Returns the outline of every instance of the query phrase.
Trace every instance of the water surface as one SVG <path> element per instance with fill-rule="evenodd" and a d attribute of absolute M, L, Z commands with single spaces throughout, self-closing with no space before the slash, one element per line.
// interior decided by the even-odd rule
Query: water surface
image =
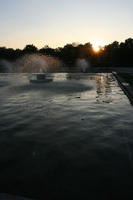
<path fill-rule="evenodd" d="M 98 195 L 102 197 L 106 197 L 110 196 L 114 197 L 133 196 L 132 187 L 133 151 L 132 152 L 133 140 L 132 132 L 133 122 L 133 109 L 128 99 L 118 85 L 112 74 L 72 74 L 59 73 L 55 74 L 46 74 L 53 78 L 53 82 L 41 84 L 34 84 L 29 82 L 29 79 L 34 78 L 34 75 L 24 74 L 1 74 L 0 77 L 0 169 L 0 192 L 3 192 L 41 199 L 67 198 L 72 197 L 87 198 Z"/>

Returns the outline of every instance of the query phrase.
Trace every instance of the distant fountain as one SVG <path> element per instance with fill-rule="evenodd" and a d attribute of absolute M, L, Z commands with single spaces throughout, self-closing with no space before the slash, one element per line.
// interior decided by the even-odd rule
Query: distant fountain
<path fill-rule="evenodd" d="M 10 62 L 5 60 L 1 60 L 0 62 L 0 66 L 2 70 L 2 72 L 11 73 L 40 73 L 41 70 L 41 73 L 53 72 L 60 71 L 64 65 L 63 64 L 59 59 L 50 56 L 46 56 L 41 54 L 32 54 L 30 55 L 26 55 L 20 58 L 14 62 Z"/>
<path fill-rule="evenodd" d="M 27 55 L 17 61 L 17 72 L 26 73 L 40 73 L 55 72 L 59 69 L 61 68 L 62 64 L 62 62 L 56 58 L 50 57 L 52 56 L 47 56 L 39 54 L 33 54 L 31 55 Z"/>
<path fill-rule="evenodd" d="M 86 72 L 90 70 L 90 63 L 85 59 L 77 59 L 76 64 L 77 70 L 81 71 L 82 72 Z"/>

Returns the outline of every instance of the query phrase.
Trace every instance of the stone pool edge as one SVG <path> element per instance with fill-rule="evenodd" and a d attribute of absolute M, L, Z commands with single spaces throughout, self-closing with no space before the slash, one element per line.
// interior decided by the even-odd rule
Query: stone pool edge
<path fill-rule="evenodd" d="M 130 85 L 130 84 L 125 81 L 121 76 L 119 76 L 117 72 L 112 72 L 112 73 L 116 79 L 119 85 L 125 94 L 128 98 L 132 106 L 133 106 L 133 89 Z"/>

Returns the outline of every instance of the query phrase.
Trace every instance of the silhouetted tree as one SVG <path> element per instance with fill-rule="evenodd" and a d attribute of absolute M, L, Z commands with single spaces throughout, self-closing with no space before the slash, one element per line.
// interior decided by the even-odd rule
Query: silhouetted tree
<path fill-rule="evenodd" d="M 51 48 L 47 45 L 46 45 L 42 48 L 39 51 L 33 44 L 31 45 L 26 45 L 26 46 L 23 50 L 17 49 L 15 50 L 11 48 L 1 47 L 0 48 L 0 60 L 5 60 L 14 61 L 22 56 L 26 54 L 40 53 L 45 55 L 50 56 L 56 57 L 60 59 L 69 67 L 74 67 L 76 62 L 79 58 L 88 60 L 94 68 L 95 66 L 102 67 L 127 67 L 125 66 L 133 67 L 133 40 L 132 38 L 128 38 L 124 42 L 118 43 L 120 42 L 115 41 L 111 44 L 107 45 L 103 48 L 101 47 L 100 51 L 98 53 L 94 52 L 93 48 L 91 43 L 80 44 L 76 43 L 68 44 L 63 47 L 55 48 L 57 49 Z M 2 71 L 2 67 L 0 65 L 0 71 Z"/>
<path fill-rule="evenodd" d="M 36 48 L 33 44 L 31 45 L 25 45 L 27 46 L 23 49 L 23 53 L 26 54 L 37 53 L 38 51 L 37 46 Z"/>
<path fill-rule="evenodd" d="M 39 52 L 45 55 L 51 56 L 55 56 L 55 49 L 51 48 L 47 45 L 44 46 L 44 47 L 39 50 Z"/>

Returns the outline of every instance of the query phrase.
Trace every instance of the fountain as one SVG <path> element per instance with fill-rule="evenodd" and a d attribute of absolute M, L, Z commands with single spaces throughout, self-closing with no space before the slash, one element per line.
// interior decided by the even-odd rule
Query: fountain
<path fill-rule="evenodd" d="M 50 78 L 46 78 L 46 76 L 42 69 L 40 69 L 40 72 L 36 75 L 36 79 L 31 79 L 30 82 L 33 83 L 45 83 L 50 82 L 53 80 Z"/>
<path fill-rule="evenodd" d="M 84 73 L 90 70 L 90 66 L 89 62 L 85 59 L 77 59 L 76 64 L 78 70 Z"/>
<path fill-rule="evenodd" d="M 51 78 L 47 78 L 45 74 L 44 73 L 40 73 L 36 75 L 36 79 L 31 79 L 30 82 L 33 83 L 45 83 L 50 82 L 53 80 Z"/>

